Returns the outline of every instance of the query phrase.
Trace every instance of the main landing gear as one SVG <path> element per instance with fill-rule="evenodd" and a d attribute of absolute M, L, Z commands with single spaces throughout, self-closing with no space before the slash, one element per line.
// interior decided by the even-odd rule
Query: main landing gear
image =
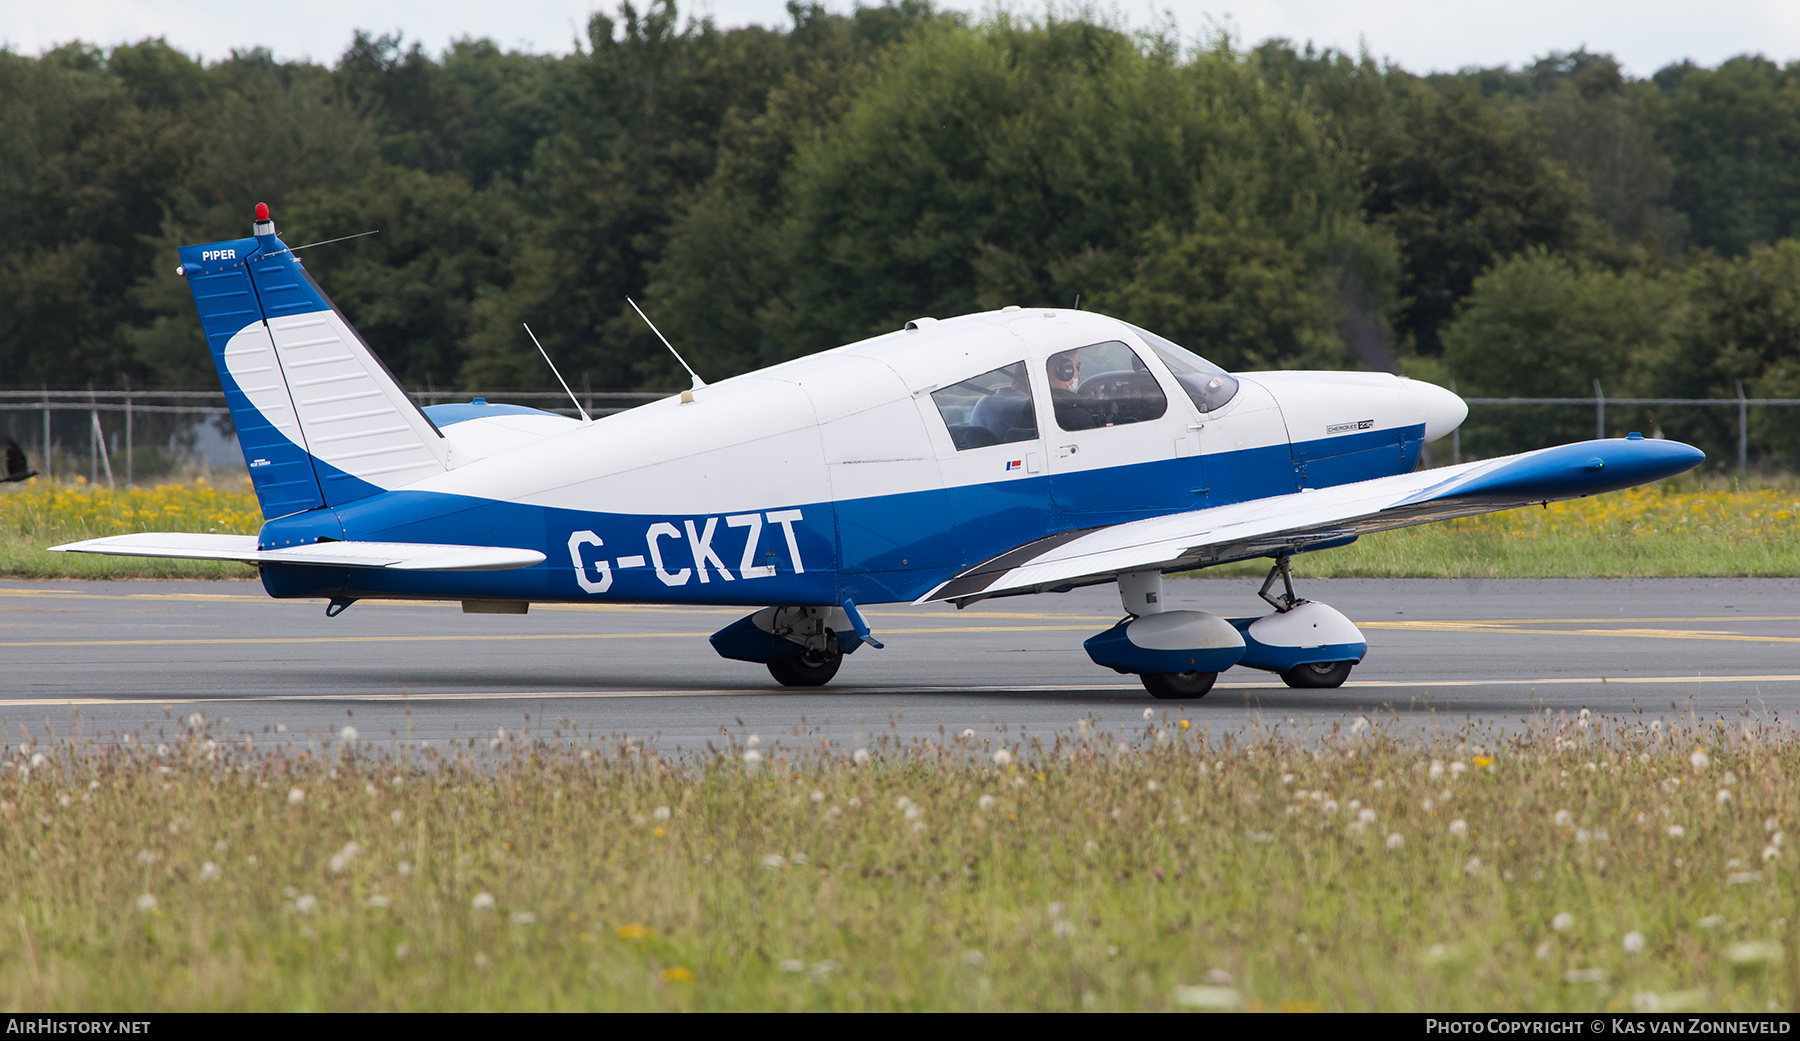
<path fill-rule="evenodd" d="M 1344 683 L 1353 667 L 1366 655 L 1367 645 L 1359 630 L 1340 613 L 1326 605 L 1304 600 L 1294 593 L 1289 556 L 1280 555 L 1258 594 L 1276 608 L 1274 614 L 1256 618 L 1225 619 L 1205 612 L 1164 609 L 1162 579 L 1160 572 L 1131 573 L 1118 576 L 1121 601 L 1129 617 L 1085 642 L 1085 648 L 1095 663 L 1138 676 L 1149 693 L 1158 699 L 1193 700 L 1207 695 L 1220 672 L 1238 664 L 1279 674 L 1289 687 L 1307 689 L 1336 688 Z M 1283 592 L 1270 593 L 1279 580 Z"/>
<path fill-rule="evenodd" d="M 845 655 L 865 641 L 856 634 L 856 624 L 843 608 L 808 606 L 783 606 L 761 609 L 712 635 L 711 643 L 722 657 L 765 664 L 774 680 L 787 687 L 818 687 L 827 683 L 837 674 Z"/>

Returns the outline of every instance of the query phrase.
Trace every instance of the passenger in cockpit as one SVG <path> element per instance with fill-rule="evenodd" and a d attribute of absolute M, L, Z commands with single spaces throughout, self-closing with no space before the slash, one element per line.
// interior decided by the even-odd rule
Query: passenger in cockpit
<path fill-rule="evenodd" d="M 999 387 L 976 402 L 970 415 L 970 425 L 986 428 L 994 433 L 1001 443 L 1014 441 L 1035 436 L 1035 419 L 1028 380 L 1023 365 L 1011 367 L 1012 385 Z M 1014 434 L 1022 431 L 1030 431 L 1020 436 Z"/>

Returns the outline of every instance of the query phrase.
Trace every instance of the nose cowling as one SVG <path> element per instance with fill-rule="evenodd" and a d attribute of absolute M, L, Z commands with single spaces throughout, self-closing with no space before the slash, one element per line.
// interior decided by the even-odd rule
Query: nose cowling
<path fill-rule="evenodd" d="M 1413 391 L 1419 396 L 1425 427 L 1424 440 L 1430 442 L 1447 435 L 1457 429 L 1468 415 L 1468 404 L 1456 394 L 1444 388 L 1428 383 L 1410 380 Z"/>

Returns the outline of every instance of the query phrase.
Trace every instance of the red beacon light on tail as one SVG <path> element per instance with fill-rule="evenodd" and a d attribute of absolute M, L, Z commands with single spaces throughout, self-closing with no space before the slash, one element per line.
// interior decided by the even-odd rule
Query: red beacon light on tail
<path fill-rule="evenodd" d="M 252 231 L 258 237 L 271 235 L 275 234 L 269 208 L 266 203 L 258 202 L 255 207 L 255 223 Z"/>

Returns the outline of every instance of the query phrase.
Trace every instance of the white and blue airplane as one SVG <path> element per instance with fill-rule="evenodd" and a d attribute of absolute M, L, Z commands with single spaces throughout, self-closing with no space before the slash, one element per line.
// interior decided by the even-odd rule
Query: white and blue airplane
<path fill-rule="evenodd" d="M 1126 617 L 1084 644 L 1096 665 L 1138 676 L 1156 698 L 1200 698 L 1234 664 L 1277 673 L 1292 687 L 1338 687 L 1368 650 L 1361 632 L 1341 612 L 1294 595 L 1290 556 L 1347 544 L 1366 533 L 1605 492 L 1672 476 L 1704 460 L 1698 448 L 1636 434 L 1419 471 L 1421 446 L 1454 430 L 1468 414 L 1462 399 L 1436 386 L 1381 373 L 1286 371 L 1232 374 L 1154 333 L 1092 311 L 1017 307 L 941 320 L 919 317 L 903 329 L 717 382 L 594 421 L 485 401 L 417 407 L 281 240 L 261 203 L 250 238 L 182 247 L 178 271 L 190 285 L 266 522 L 256 535 L 141 533 L 56 546 L 57 551 L 253 562 L 272 597 L 328 599 L 330 616 L 363 598 L 461 601 L 467 613 L 525 614 L 531 601 L 735 605 L 756 609 L 710 639 L 721 656 L 765 665 L 782 685 L 823 685 L 862 644 L 880 648 L 859 609 L 879 603 L 956 603 L 1116 582 Z M 1255 557 L 1274 560 L 1261 592 L 1275 610 L 1262 618 L 1225 619 L 1203 611 L 1165 608 L 1162 576 Z"/>

